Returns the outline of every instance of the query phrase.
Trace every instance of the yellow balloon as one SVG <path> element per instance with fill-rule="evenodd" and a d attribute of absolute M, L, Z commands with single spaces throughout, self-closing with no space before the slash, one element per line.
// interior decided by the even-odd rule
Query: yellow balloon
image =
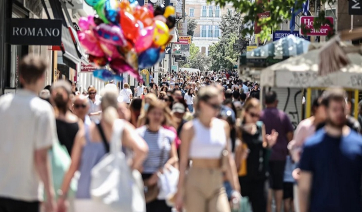
<path fill-rule="evenodd" d="M 154 44 L 158 46 L 162 46 L 166 44 L 168 40 L 169 36 L 169 30 L 167 26 L 164 22 L 157 20 L 155 22 L 154 37 L 153 35 Z"/>
<path fill-rule="evenodd" d="M 170 16 L 175 14 L 175 8 L 172 6 L 167 6 L 165 9 L 164 16 L 167 18 Z"/>

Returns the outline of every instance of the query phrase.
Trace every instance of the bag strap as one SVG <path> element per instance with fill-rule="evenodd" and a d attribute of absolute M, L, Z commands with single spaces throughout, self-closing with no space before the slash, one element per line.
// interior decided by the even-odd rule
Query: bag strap
<path fill-rule="evenodd" d="M 161 154 L 159 166 L 159 169 L 163 167 L 163 163 L 165 148 L 164 141 L 165 137 L 163 132 L 162 134 L 163 130 L 161 130 L 162 129 L 164 128 L 161 128 L 160 131 L 159 131 L 161 134 L 161 139 L 162 145 Z"/>
<path fill-rule="evenodd" d="M 106 150 L 106 153 L 109 153 L 110 151 L 110 147 L 109 143 L 108 143 L 106 138 L 102 127 L 100 123 L 99 123 L 97 124 L 96 124 L 100 134 L 102 138 L 102 141 Z"/>

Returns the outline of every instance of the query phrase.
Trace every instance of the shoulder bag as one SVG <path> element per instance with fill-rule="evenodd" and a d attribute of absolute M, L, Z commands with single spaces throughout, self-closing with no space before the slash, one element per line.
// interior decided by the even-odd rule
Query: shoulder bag
<path fill-rule="evenodd" d="M 146 212 L 145 201 L 143 193 L 143 186 L 141 174 L 135 170 L 131 170 L 127 163 L 124 153 L 121 150 L 121 140 L 124 124 L 125 124 L 123 120 L 118 119 L 114 122 L 112 138 L 110 144 L 110 152 L 102 158 L 100 162 L 95 166 L 93 168 L 91 172 L 91 179 L 90 192 L 93 201 L 110 209 L 110 211 L 125 212 Z"/>

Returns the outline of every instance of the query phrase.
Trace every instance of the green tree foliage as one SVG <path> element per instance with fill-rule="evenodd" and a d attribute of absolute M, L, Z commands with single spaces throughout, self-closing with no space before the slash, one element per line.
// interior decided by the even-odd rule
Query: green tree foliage
<path fill-rule="evenodd" d="M 233 13 L 229 10 L 228 13 L 223 16 L 221 22 L 219 26 L 222 31 L 222 36 L 220 37 L 218 42 L 214 44 L 209 47 L 209 55 L 212 61 L 210 69 L 216 71 L 223 69 L 232 69 L 237 63 L 238 58 L 240 55 L 240 51 L 234 49 L 234 45 L 238 39 L 242 39 L 241 30 L 243 29 L 242 18 L 239 13 Z"/>
<path fill-rule="evenodd" d="M 209 3 L 214 2 L 224 8 L 227 3 L 231 3 L 237 12 L 243 15 L 244 23 L 248 23 L 248 27 L 244 27 L 242 31 L 244 35 L 252 34 L 254 30 L 253 25 L 254 21 L 258 21 L 259 24 L 262 28 L 260 35 L 262 39 L 270 38 L 270 29 L 276 30 L 281 23 L 286 20 L 290 20 L 292 16 L 291 12 L 293 7 L 295 7 L 295 11 L 302 8 L 302 4 L 306 1 L 304 0 L 252 0 L 207 0 Z M 314 25 L 317 29 L 321 24 L 328 24 L 334 26 L 325 19 L 325 13 L 321 11 L 319 14 L 319 20 L 317 24 L 315 21 Z M 270 11 L 270 17 L 259 20 L 257 15 L 266 11 Z M 320 0 L 322 6 L 326 3 L 333 4 L 337 0 Z"/>
<path fill-rule="evenodd" d="M 194 35 L 194 32 L 197 26 L 197 23 L 195 19 L 187 18 L 187 35 L 192 36 Z"/>
<path fill-rule="evenodd" d="M 201 70 L 199 71 L 204 71 L 210 68 L 211 61 L 210 57 L 206 56 L 206 55 L 201 53 L 199 47 L 195 46 L 196 45 L 192 43 L 191 45 L 190 43 L 190 56 L 188 57 L 186 62 L 179 62 L 179 66 L 185 68 L 193 68 Z"/>

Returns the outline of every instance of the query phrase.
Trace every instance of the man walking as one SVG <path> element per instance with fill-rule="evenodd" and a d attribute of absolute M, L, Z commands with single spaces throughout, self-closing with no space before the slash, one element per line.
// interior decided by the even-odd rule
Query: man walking
<path fill-rule="evenodd" d="M 55 116 L 50 104 L 36 96 L 41 90 L 44 85 L 45 79 L 46 64 L 41 58 L 29 55 L 22 60 L 19 66 L 20 81 L 25 89 L 18 89 L 15 95 L 10 94 L 0 97 L 0 168 L 1 172 L 0 183 L 0 212 L 40 212 L 40 203 L 42 196 L 41 180 L 44 185 L 44 190 L 47 197 L 45 204 L 46 211 L 51 212 L 55 211 L 54 205 L 54 193 L 51 182 L 48 155 L 48 151 L 56 139 Z"/>
<path fill-rule="evenodd" d="M 345 99 L 346 95 L 342 89 L 335 88 L 326 91 L 322 97 L 322 104 L 325 108 L 327 119 L 325 127 L 318 131 L 304 143 L 305 144 L 299 166 L 301 170 L 300 177 L 298 181 L 299 195 L 299 204 L 301 212 L 339 212 L 343 211 L 354 212 L 361 212 L 361 185 L 362 163 L 362 137 L 346 125 L 346 103 Z"/>
<path fill-rule="evenodd" d="M 273 195 L 275 200 L 276 206 L 276 212 L 281 212 L 283 199 L 283 194 L 284 172 L 288 151 L 287 147 L 290 140 L 291 141 L 293 137 L 293 133 L 294 129 L 287 114 L 277 109 L 278 102 L 277 95 L 275 91 L 270 91 L 266 93 L 265 98 L 266 109 L 263 112 L 261 119 L 265 126 L 265 133 L 270 135 L 273 129 L 279 134 L 276 144 L 272 148 L 269 164 L 269 186 L 270 186 L 267 211 L 271 212 L 272 199 Z"/>

